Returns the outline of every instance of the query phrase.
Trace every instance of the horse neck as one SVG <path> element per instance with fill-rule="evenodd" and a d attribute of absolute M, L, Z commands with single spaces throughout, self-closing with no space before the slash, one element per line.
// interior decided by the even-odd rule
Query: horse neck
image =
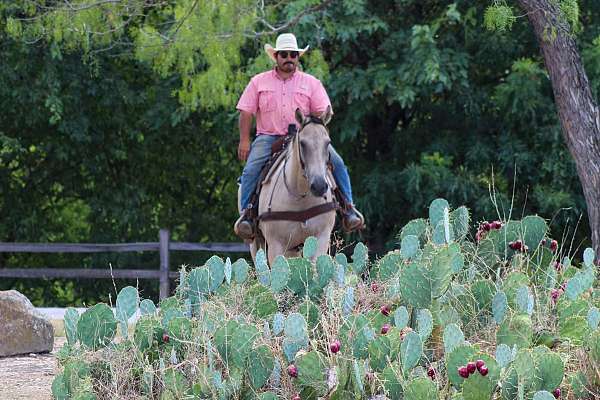
<path fill-rule="evenodd" d="M 299 139 L 300 132 L 298 132 L 289 149 L 288 159 L 285 167 L 286 169 L 286 176 L 288 185 L 298 194 L 303 194 L 309 192 L 309 184 L 304 174 L 300 158 Z"/>

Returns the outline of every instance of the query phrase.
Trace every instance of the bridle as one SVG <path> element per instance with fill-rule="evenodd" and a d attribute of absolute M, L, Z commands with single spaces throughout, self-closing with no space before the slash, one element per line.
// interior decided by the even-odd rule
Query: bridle
<path fill-rule="evenodd" d="M 258 221 L 280 220 L 304 222 L 318 215 L 337 210 L 339 206 L 335 200 L 314 206 L 304 210 L 296 211 L 271 211 L 274 190 L 272 190 L 268 205 L 268 210 L 258 216 Z M 308 124 L 313 123 L 323 125 L 329 137 L 329 132 L 321 118 L 310 116 L 305 120 L 300 129 L 293 138 L 294 142 L 293 146 L 297 147 L 298 155 L 303 177 L 308 180 L 301 147 L 299 141 L 299 136 L 301 132 Z M 277 176 L 276 183 L 283 173 L 284 184 L 287 190 L 290 194 L 298 199 L 304 199 L 308 194 L 310 189 L 306 192 L 301 194 L 295 193 L 290 187 L 287 182 L 286 170 L 287 164 L 292 152 L 288 150 L 288 154 L 286 154 L 282 170 Z"/>
<path fill-rule="evenodd" d="M 303 158 L 302 149 L 299 140 L 300 134 L 307 125 L 311 123 L 322 125 L 328 136 L 329 132 L 322 119 L 311 115 L 308 119 L 304 121 L 299 131 L 295 134 L 294 139 L 294 146 L 297 148 L 299 161 L 300 163 L 302 175 L 304 179 L 308 179 L 306 171 L 305 163 Z M 288 184 L 287 179 L 286 172 L 286 168 L 290 155 L 291 154 L 287 154 L 285 159 L 283 169 L 283 175 L 284 185 L 289 193 L 296 198 L 301 199 L 307 196 L 310 190 L 310 189 L 305 192 L 301 194 L 296 193 Z"/>

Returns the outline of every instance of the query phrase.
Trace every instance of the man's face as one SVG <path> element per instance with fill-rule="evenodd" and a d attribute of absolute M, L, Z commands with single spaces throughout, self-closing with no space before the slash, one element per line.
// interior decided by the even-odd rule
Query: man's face
<path fill-rule="evenodd" d="M 277 64 L 279 69 L 284 72 L 289 73 L 294 72 L 296 68 L 299 61 L 299 53 L 296 51 L 279 51 L 276 53 L 277 57 Z"/>

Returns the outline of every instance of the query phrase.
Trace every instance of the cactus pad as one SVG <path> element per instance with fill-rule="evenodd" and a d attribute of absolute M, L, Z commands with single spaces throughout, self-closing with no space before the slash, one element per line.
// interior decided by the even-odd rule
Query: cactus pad
<path fill-rule="evenodd" d="M 436 400 L 439 396 L 438 390 L 434 382 L 427 378 L 423 377 L 419 377 L 410 381 L 406 386 L 404 393 L 404 400 Z"/>
<path fill-rule="evenodd" d="M 448 325 L 444 328 L 443 339 L 444 345 L 444 349 L 446 354 L 450 354 L 453 350 L 459 346 L 463 345 L 465 341 L 464 335 L 462 331 L 458 325 L 453 323 Z"/>
<path fill-rule="evenodd" d="M 269 267 L 267 262 L 267 258 L 264 250 L 262 248 L 257 251 L 255 258 L 255 267 L 258 280 L 262 285 L 267 287 L 270 286 L 270 280 L 271 280 Z"/>
<path fill-rule="evenodd" d="M 308 289 L 313 279 L 313 273 L 312 266 L 309 260 L 302 258 L 288 258 L 288 262 L 290 269 L 290 276 L 287 285 L 290 290 L 299 296 L 303 296 Z"/>
<path fill-rule="evenodd" d="M 412 235 L 408 235 L 403 237 L 401 243 L 401 255 L 404 260 L 407 260 L 416 256 L 419 250 L 419 240 L 417 236 Z"/>
<path fill-rule="evenodd" d="M 431 312 L 427 309 L 422 309 L 418 311 L 417 318 L 417 331 L 423 342 L 425 342 L 430 336 L 433 329 L 433 318 Z"/>
<path fill-rule="evenodd" d="M 328 255 L 320 255 L 317 259 L 316 264 L 316 268 L 318 276 L 318 283 L 319 287 L 324 288 L 334 276 L 335 271 L 335 267 L 332 258 Z"/>
<path fill-rule="evenodd" d="M 496 340 L 498 344 L 505 344 L 511 348 L 514 344 L 519 348 L 526 348 L 531 345 L 533 336 L 533 331 L 531 319 L 525 315 L 515 315 L 506 320 L 500 325 L 496 335 Z"/>
<path fill-rule="evenodd" d="M 247 278 L 249 269 L 249 264 L 243 259 L 239 259 L 232 264 L 232 278 L 235 283 L 241 284 L 245 282 Z"/>
<path fill-rule="evenodd" d="M 492 310 L 495 322 L 498 324 L 501 324 L 505 317 L 508 306 L 507 298 L 506 294 L 502 291 L 497 291 L 492 300 Z"/>
<path fill-rule="evenodd" d="M 265 385 L 273 370 L 274 366 L 274 359 L 271 351 L 269 347 L 265 345 L 261 345 L 251 351 L 248 357 L 248 366 L 247 368 L 249 375 L 251 385 L 254 389 L 258 389 Z"/>
<path fill-rule="evenodd" d="M 407 334 L 402 342 L 401 347 L 401 355 L 402 367 L 404 371 L 408 371 L 415 367 L 419 361 L 422 355 L 423 351 L 423 344 L 421 338 L 418 334 L 412 331 Z"/>
<path fill-rule="evenodd" d="M 276 257 L 272 267 L 271 274 L 271 288 L 273 292 L 278 293 L 282 291 L 287 285 L 289 279 L 290 273 L 290 269 L 287 260 L 282 256 L 280 255 Z"/>
<path fill-rule="evenodd" d="M 487 376 L 485 377 L 480 374 L 476 372 L 467 377 L 464 381 L 462 388 L 462 392 L 464 400 L 486 400 L 491 398 L 493 388 L 493 384 Z"/>
<path fill-rule="evenodd" d="M 367 265 L 368 259 L 368 250 L 366 246 L 360 241 L 354 248 L 352 259 L 352 268 L 355 273 L 358 274 L 362 273 L 365 269 Z"/>
<path fill-rule="evenodd" d="M 327 392 L 326 373 L 326 363 L 324 358 L 316 351 L 311 351 L 299 357 L 295 364 L 298 371 L 298 381 L 301 386 L 305 386 L 311 387 L 317 391 L 322 396 Z"/>
<path fill-rule="evenodd" d="M 112 341 L 116 332 L 116 320 L 111 309 L 105 304 L 99 303 L 85 311 L 80 317 L 77 323 L 77 334 L 81 343 L 94 350 L 105 346 Z"/>
<path fill-rule="evenodd" d="M 65 332 L 67 339 L 69 345 L 74 345 L 77 341 L 77 325 L 79 318 L 79 314 L 76 309 L 70 307 L 66 309 L 64 317 L 64 326 Z"/>
<path fill-rule="evenodd" d="M 408 301 L 411 306 L 418 308 L 426 308 L 430 306 L 432 293 L 431 281 L 428 276 L 428 271 L 417 263 L 413 263 L 402 269 L 400 275 L 400 289 L 402 297 Z"/>
<path fill-rule="evenodd" d="M 303 257 L 309 259 L 315 256 L 316 254 L 318 242 L 316 237 L 312 236 L 308 236 L 310 237 L 306 238 L 303 247 Z"/>

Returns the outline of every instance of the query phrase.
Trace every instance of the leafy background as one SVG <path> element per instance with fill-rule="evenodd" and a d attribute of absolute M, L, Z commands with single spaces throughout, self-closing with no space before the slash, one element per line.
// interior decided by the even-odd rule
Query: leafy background
<path fill-rule="evenodd" d="M 125 28 L 106 16 L 117 9 L 95 7 L 70 18 L 60 13 L 42 13 L 25 0 L 0 5 L 0 110 L 0 242 L 80 242 L 113 243 L 157 241 L 159 228 L 170 228 L 173 241 L 201 242 L 236 241 L 231 228 L 236 218 L 236 180 L 243 165 L 236 159 L 237 137 L 236 100 L 252 75 L 271 66 L 261 47 L 277 37 L 265 30 L 266 21 L 283 24 L 301 15 L 289 29 L 297 35 L 300 45 L 310 44 L 311 49 L 302 60 L 304 70 L 322 79 L 334 104 L 335 116 L 331 126 L 332 140 L 350 168 L 357 205 L 365 214 L 369 227 L 360 235 L 342 237 L 347 244 L 362 239 L 376 256 L 398 245 L 396 235 L 405 222 L 424 215 L 432 198 L 445 197 L 453 207 L 468 205 L 475 221 L 539 214 L 548 219 L 554 238 L 573 241 L 573 251 L 590 245 L 584 200 L 575 168 L 562 137 L 548 77 L 527 19 L 517 17 L 510 31 L 489 31 L 483 23 L 487 2 L 398 0 L 349 0 L 330 2 L 299 0 L 266 3 L 265 8 L 256 10 L 254 2 L 196 2 L 180 0 L 132 15 Z M 4 279 L 0 289 L 18 288 L 37 305 L 77 305 L 105 300 L 114 289 L 111 281 L 31 280 Z M 0 253 L 0 267 L 70 267 L 157 268 L 159 255 L 138 253 L 74 255 Z M 596 97 L 600 86 L 600 2 L 580 1 L 577 40 Z M 202 264 L 211 254 L 174 252 L 171 265 Z M 144 297 L 157 297 L 158 286 L 155 281 L 139 281 Z M 96 36 L 89 32 L 104 30 L 112 33 Z M 138 283 L 120 279 L 118 286 Z M 40 14 L 46 18 L 22 20 Z"/>

